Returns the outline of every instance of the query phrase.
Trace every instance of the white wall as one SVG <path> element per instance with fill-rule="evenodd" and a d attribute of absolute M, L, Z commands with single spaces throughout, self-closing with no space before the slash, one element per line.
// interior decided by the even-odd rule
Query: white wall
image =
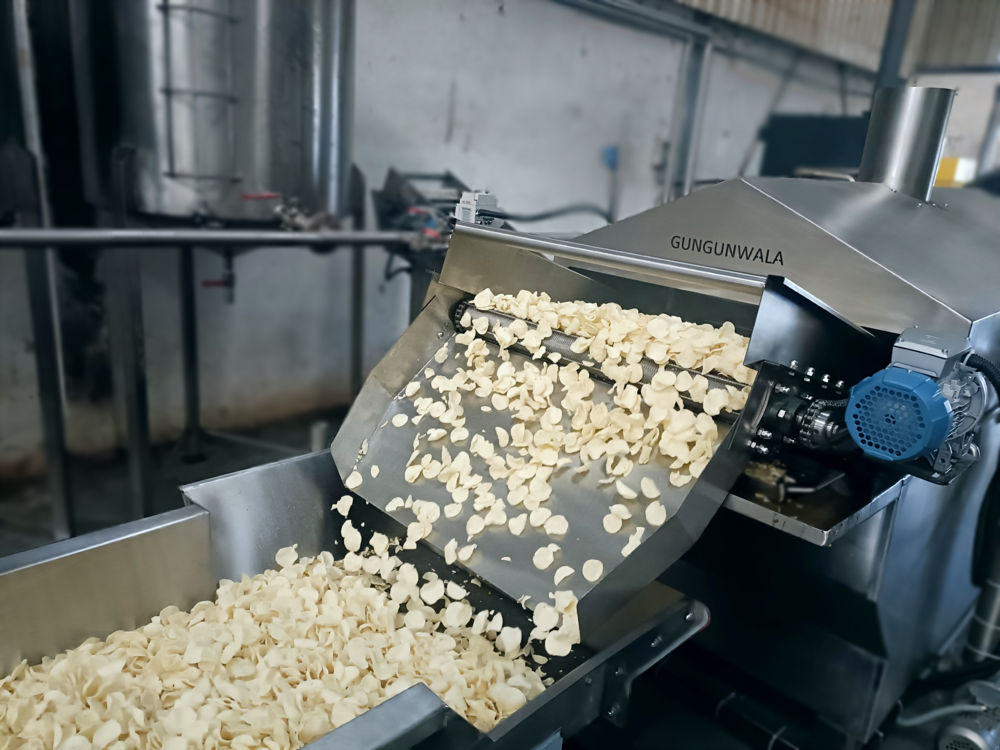
<path fill-rule="evenodd" d="M 599 157 L 602 147 L 617 143 L 621 149 L 620 216 L 649 208 L 658 193 L 652 166 L 662 140 L 668 138 L 681 49 L 677 42 L 614 24 L 546 0 L 428 0 L 405 3 L 394 0 L 364 0 L 358 3 L 355 158 L 372 186 L 380 184 L 388 166 L 409 170 L 451 170 L 471 185 L 491 189 L 509 211 L 528 211 L 576 201 L 606 202 L 609 176 Z M 303 250 L 263 249 L 238 257 L 236 303 L 227 306 L 220 290 L 198 289 L 203 418 L 211 426 L 248 425 L 348 401 L 350 258 L 346 252 L 322 257 Z M 723 55 L 714 56 L 696 175 L 702 179 L 732 176 L 765 117 L 788 54 L 779 48 L 737 40 L 774 64 L 765 66 Z M 41 440 L 20 255 L 0 252 L 0 472 L 35 468 Z M 175 437 L 182 425 L 180 358 L 175 255 L 164 250 L 143 256 L 143 283 L 151 420 L 155 440 Z M 405 276 L 388 285 L 381 281 L 382 258 L 373 256 L 366 273 L 367 365 L 374 364 L 404 326 L 409 293 Z M 73 405 L 67 429 L 73 450 L 90 453 L 106 451 L 120 433 L 107 405 Z M 819 88 L 792 82 L 779 104 L 780 111 L 840 112 L 833 64 L 803 61 L 799 66 L 832 85 Z M 578 215 L 530 227 L 548 231 L 587 231 L 600 223 L 592 217 Z M 199 279 L 220 275 L 221 259 L 202 251 L 196 260 Z M 854 95 L 848 103 L 852 113 L 865 108 L 867 98 Z"/>

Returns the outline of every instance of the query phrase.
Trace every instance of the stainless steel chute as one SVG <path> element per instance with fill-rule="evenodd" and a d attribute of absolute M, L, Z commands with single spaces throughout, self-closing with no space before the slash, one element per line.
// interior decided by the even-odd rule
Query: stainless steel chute
<path fill-rule="evenodd" d="M 345 491 L 327 450 L 245 470 L 182 488 L 187 505 L 183 508 L 0 559 L 0 596 L 19 605 L 0 608 L 0 673 L 7 674 L 22 658 L 33 662 L 80 644 L 84 639 L 140 626 L 169 604 L 187 608 L 211 596 L 219 579 L 253 575 L 273 566 L 277 549 L 294 543 L 305 556 L 323 551 L 344 552 L 339 532 L 341 517 L 330 513 L 330 504 Z M 345 747 L 358 748 L 408 747 L 426 739 L 441 747 L 523 748 L 535 745 L 556 733 L 571 734 L 599 716 L 622 717 L 611 709 L 626 699 L 632 680 L 643 670 L 635 666 L 657 660 L 706 626 L 709 614 L 703 606 L 656 582 L 605 622 L 589 647 L 582 647 L 569 658 L 551 661 L 544 668 L 555 681 L 538 697 L 487 733 L 477 731 L 422 684 L 415 685 L 312 743 L 313 748 Z M 402 529 L 375 506 L 356 501 L 350 514 L 367 535 L 376 530 L 397 535 Z M 486 586 L 468 586 L 470 597 L 518 622 L 524 611 Z M 461 580 L 462 571 L 450 568 L 426 547 L 401 554 L 421 567 Z"/>
<path fill-rule="evenodd" d="M 760 447 L 754 437 L 775 386 L 794 376 L 773 376 L 768 368 L 792 369 L 797 359 L 822 369 L 814 385 L 831 397 L 843 397 L 845 383 L 874 371 L 873 336 L 785 280 L 729 271 L 715 271 L 684 262 L 598 249 L 587 245 L 528 237 L 505 230 L 458 224 L 440 280 L 431 287 L 424 310 L 369 377 L 331 448 L 344 480 L 354 470 L 364 478 L 356 492 L 404 524 L 414 520 L 412 511 L 391 499 L 409 496 L 446 505 L 451 494 L 437 482 L 408 483 L 402 478 L 412 450 L 428 425 L 414 423 L 412 404 L 402 393 L 410 383 L 426 384 L 428 369 L 449 378 L 456 371 L 456 309 L 484 288 L 515 294 L 530 280 L 531 291 L 548 293 L 554 300 L 618 301 L 629 307 L 632 295 L 545 258 L 547 254 L 568 263 L 654 276 L 661 281 L 716 286 L 758 299 L 746 363 L 762 368 L 741 419 L 734 414 L 718 420 L 719 434 L 711 461 L 699 479 L 679 488 L 668 484 L 670 458 L 657 455 L 628 475 L 634 485 L 644 476 L 658 482 L 670 521 L 650 531 L 632 554 L 622 557 L 624 538 L 606 533 L 601 522 L 615 493 L 601 473 L 556 472 L 545 508 L 572 519 L 567 537 L 552 539 L 541 529 L 528 527 L 517 537 L 504 527 L 486 530 L 472 540 L 477 546 L 466 566 L 470 571 L 528 608 L 549 599 L 554 589 L 551 571 L 537 569 L 530 563 L 533 551 L 553 541 L 560 543 L 560 563 L 579 571 L 586 559 L 600 559 L 605 575 L 593 584 L 576 576 L 569 587 L 578 598 L 583 637 L 613 609 L 677 560 L 694 544 Z M 491 409 L 487 401 L 466 393 L 462 398 L 469 434 L 493 435 L 496 427 L 510 430 L 515 420 L 509 412 Z M 466 544 L 466 521 L 475 511 L 467 502 L 456 517 L 437 520 L 427 540 L 440 554 L 452 539 Z M 668 311 L 699 323 L 698 307 L 678 298 Z M 825 355 L 828 347 L 853 347 L 856 356 L 849 360 Z M 597 389 L 593 398 L 610 400 L 610 394 Z M 641 516 L 643 503 L 636 501 L 629 508 Z M 527 354 L 512 352 L 510 356 L 526 362 Z"/>

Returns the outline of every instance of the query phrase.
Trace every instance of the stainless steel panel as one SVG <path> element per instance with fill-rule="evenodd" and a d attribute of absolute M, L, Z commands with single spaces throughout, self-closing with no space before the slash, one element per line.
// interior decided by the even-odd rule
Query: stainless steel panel
<path fill-rule="evenodd" d="M 712 268 L 783 276 L 843 313 L 857 325 L 897 332 L 917 322 L 934 328 L 968 329 L 968 319 L 939 304 L 931 296 L 885 268 L 856 253 L 833 234 L 778 202 L 757 184 L 742 180 L 734 180 L 695 192 L 686 197 L 581 236 L 579 242 L 701 264 Z M 883 186 L 866 183 L 828 183 L 818 180 L 771 180 L 765 180 L 769 189 L 776 183 L 787 183 L 788 193 L 840 186 L 861 190 L 847 206 L 836 201 L 844 195 L 824 196 L 823 209 L 848 216 L 859 216 L 857 198 L 869 197 L 869 202 L 904 200 Z M 733 299 L 728 290 L 716 290 L 716 296 Z"/>
<path fill-rule="evenodd" d="M 787 280 L 772 276 L 768 278 L 759 306 L 745 360 L 748 366 L 756 367 L 767 362 L 805 373 L 807 378 L 818 383 L 841 384 L 837 390 L 843 393 L 845 384 L 853 384 L 885 363 L 877 359 L 877 342 L 872 334 L 854 325 L 841 314 Z"/>
<path fill-rule="evenodd" d="M 997 313 L 999 306 L 995 293 L 995 280 L 1000 277 L 1000 253 L 996 252 L 995 232 L 982 221 L 971 221 L 945 208 L 919 202 L 876 185 L 863 183 L 841 183 L 760 178 L 754 185 L 792 211 L 806 218 L 848 245 L 858 255 L 843 257 L 844 265 L 864 263 L 873 276 L 884 269 L 934 300 L 941 311 L 972 321 Z M 881 279 L 872 278 L 869 282 L 843 291 L 846 307 L 825 296 L 821 297 L 838 309 L 847 311 L 864 294 L 875 296 L 887 309 L 905 301 L 882 285 Z M 915 317 L 911 323 L 931 328 L 933 321 Z M 812 292 L 811 282 L 807 280 L 801 284 Z M 850 315 L 856 323 L 878 327 L 861 321 Z"/>
<path fill-rule="evenodd" d="M 856 510 L 852 505 L 844 507 L 825 498 L 819 503 L 800 502 L 793 500 L 784 504 L 772 503 L 765 500 L 749 500 L 734 494 L 728 494 L 723 504 L 725 508 L 817 545 L 827 546 L 838 540 L 851 530 L 888 506 L 901 496 L 902 480 Z"/>
<path fill-rule="evenodd" d="M 170 604 L 186 608 L 201 600 L 211 598 L 217 581 L 210 568 L 208 512 L 192 506 L 77 537 L 0 559 L 0 658 L 0 674 L 7 674 L 21 659 L 36 660 L 76 646 L 89 637 L 103 637 L 116 630 L 136 628 Z"/>
<path fill-rule="evenodd" d="M 400 750 L 412 747 L 443 729 L 451 711 L 445 703 L 424 684 L 417 684 L 369 710 L 317 740 L 305 746 L 308 750 L 339 750 L 344 747 L 356 750 Z"/>
<path fill-rule="evenodd" d="M 322 551 L 335 549 L 340 536 L 339 527 L 329 509 L 343 491 L 334 463 L 325 452 L 296 457 L 181 487 L 185 500 L 207 510 L 211 517 L 211 570 L 216 579 L 238 580 L 243 575 L 254 575 L 274 567 L 274 554 L 282 547 L 297 544 L 300 555 L 315 555 Z"/>
<path fill-rule="evenodd" d="M 276 199 L 259 200 L 256 196 L 277 193 L 285 200 L 297 199 L 305 210 L 342 213 L 346 206 L 352 113 L 354 0 L 246 0 L 204 0 L 188 3 L 145 0 L 114 4 L 121 109 L 120 142 L 137 149 L 136 209 L 144 213 L 186 217 L 202 214 L 231 219 L 272 220 Z"/>
<path fill-rule="evenodd" d="M 665 258 L 608 247 L 591 245 L 517 233 L 513 231 L 471 224 L 459 223 L 455 229 L 452 246 L 477 240 L 485 246 L 479 251 L 489 253 L 489 246 L 511 247 L 528 250 L 557 258 L 570 265 L 578 264 L 607 271 L 619 271 L 656 279 L 662 283 L 698 292 L 728 290 L 735 294 L 756 297 L 764 286 L 765 278 L 762 274 L 712 268 L 689 262 L 669 260 Z"/>
<path fill-rule="evenodd" d="M 578 242 L 704 265 L 708 268 L 784 276 L 861 326 L 897 333 L 914 324 L 967 336 L 971 322 L 998 312 L 993 282 L 1000 277 L 1000 253 L 995 253 L 995 233 L 983 223 L 969 223 L 964 215 L 892 192 L 885 186 L 871 183 L 774 178 L 729 181 L 579 237 Z M 729 293 L 720 289 L 717 296 L 730 297 Z"/>

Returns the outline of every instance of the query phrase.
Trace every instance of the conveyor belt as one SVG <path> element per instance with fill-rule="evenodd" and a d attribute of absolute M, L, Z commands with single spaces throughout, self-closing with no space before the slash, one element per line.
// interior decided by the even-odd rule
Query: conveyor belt
<path fill-rule="evenodd" d="M 555 329 L 544 342 L 547 352 L 558 353 L 561 362 L 573 361 L 585 369 L 595 378 L 608 383 L 613 382 L 603 371 L 600 365 L 589 360 L 572 349 L 576 337 Z M 743 391 L 750 389 L 747 384 L 713 373 L 704 373 L 699 370 L 681 367 L 672 363 L 658 364 L 644 356 L 640 363 L 643 371 L 643 382 L 649 382 L 660 368 L 677 373 L 685 372 L 693 376 L 701 376 L 707 379 L 709 390 L 731 388 Z M 457 331 L 462 332 L 469 329 L 460 322 L 467 311 L 476 318 L 485 317 L 490 323 L 486 333 L 476 335 L 496 344 L 496 338 L 492 331 L 496 325 L 507 326 L 519 318 L 511 315 L 493 310 L 484 311 L 473 306 L 470 301 L 464 300 L 456 304 L 452 312 L 452 321 Z M 693 411 L 702 411 L 702 404 L 681 393 L 681 400 L 687 408 Z M 738 416 L 739 412 L 725 410 L 715 417 L 732 423 Z M 514 344 L 510 349 L 531 356 L 521 344 Z M 525 320 L 526 325 L 531 329 L 538 327 L 534 322 Z"/>
<path fill-rule="evenodd" d="M 673 459 L 654 451 L 647 464 L 637 464 L 625 480 L 630 487 L 639 488 L 641 478 L 650 478 L 659 488 L 668 519 L 661 527 L 652 527 L 645 519 L 646 499 L 621 497 L 600 461 L 583 474 L 576 470 L 579 462 L 558 469 L 549 480 L 552 490 L 544 508 L 569 519 L 568 534 L 550 538 L 541 528 L 528 525 L 520 535 L 511 534 L 507 526 L 490 526 L 470 540 L 478 546 L 462 566 L 512 599 L 526 601 L 529 608 L 549 598 L 554 589 L 571 590 L 577 597 L 583 641 L 619 605 L 684 553 L 691 546 L 719 507 L 743 466 L 744 448 L 730 448 L 728 420 L 719 419 L 713 457 L 699 478 L 677 488 L 669 483 Z M 422 478 L 408 484 L 403 474 L 415 445 L 424 453 L 439 453 L 446 443 L 451 456 L 470 447 L 464 440 L 453 445 L 448 439 L 427 444 L 426 432 L 439 423 L 428 415 L 418 419 L 412 399 L 433 394 L 429 380 L 436 376 L 453 377 L 464 364 L 464 345 L 455 341 L 454 302 L 440 295 L 431 300 L 382 365 L 393 380 L 391 391 L 381 372 L 370 377 L 331 449 L 344 477 L 356 470 L 364 480 L 354 491 L 405 525 L 417 520 L 412 509 L 389 503 L 395 497 L 432 502 L 443 508 L 453 502 L 450 491 L 438 481 Z M 490 408 L 490 400 L 465 391 L 461 400 L 469 437 L 479 434 L 494 440 L 497 426 L 510 432 L 516 421 L 512 412 Z M 460 546 L 467 543 L 466 522 L 476 512 L 471 497 L 451 519 L 442 513 L 423 542 L 440 553 L 453 538 Z M 633 516 L 617 534 L 605 531 L 602 520 L 616 502 L 627 506 Z M 559 547 L 556 563 L 544 571 L 531 564 L 534 551 L 554 541 Z M 582 576 L 583 563 L 593 558 L 602 561 L 604 573 L 597 582 L 589 582 Z M 626 557 L 622 552 L 630 534 L 640 526 L 646 527 L 641 543 Z M 613 408 L 613 389 L 599 386 L 591 397 Z M 552 573 L 563 564 L 574 568 L 573 576 L 557 587 Z M 471 456 L 472 470 L 489 480 L 489 470 L 479 457 Z M 509 356 L 518 368 L 531 359 L 530 355 L 512 350 Z M 410 383 L 420 383 L 420 391 L 408 398 L 405 392 Z M 508 507 L 508 518 L 522 512 L 522 507 Z M 498 353 L 496 342 L 488 343 L 495 357 Z M 565 340 L 555 344 L 569 350 Z"/>

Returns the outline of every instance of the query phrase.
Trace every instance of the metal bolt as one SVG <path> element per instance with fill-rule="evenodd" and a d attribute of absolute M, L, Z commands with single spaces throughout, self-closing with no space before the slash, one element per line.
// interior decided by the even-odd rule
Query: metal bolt
<path fill-rule="evenodd" d="M 689 622 L 693 622 L 695 618 L 695 615 L 693 611 L 690 611 L 686 613 L 685 617 L 685 621 Z"/>
<path fill-rule="evenodd" d="M 442 331 L 438 331 L 437 333 L 437 337 L 440 339 L 444 337 L 444 332 Z"/>
<path fill-rule="evenodd" d="M 835 385 L 835 388 L 839 389 L 843 389 L 845 385 L 845 384 L 843 380 L 837 380 L 834 385 Z"/>
<path fill-rule="evenodd" d="M 806 370 L 806 374 L 809 378 L 810 377 L 814 376 L 816 371 L 814 367 L 808 367 Z"/>
<path fill-rule="evenodd" d="M 824 374 L 821 379 L 824 384 L 828 384 L 829 383 L 831 378 L 829 374 Z"/>
<path fill-rule="evenodd" d="M 623 665 L 619 665 L 615 670 L 614 674 L 616 675 L 614 676 L 620 677 L 625 675 L 625 669 Z"/>
<path fill-rule="evenodd" d="M 758 443 L 755 441 L 751 441 L 748 446 L 758 454 L 758 455 L 765 456 L 769 455 L 771 451 L 769 447 L 763 444 Z"/>
<path fill-rule="evenodd" d="M 787 410 L 783 408 L 782 408 L 778 410 L 777 414 L 777 418 L 780 419 L 784 419 L 787 414 Z"/>
<path fill-rule="evenodd" d="M 773 438 L 773 434 L 770 430 L 763 428 L 758 429 L 756 435 L 760 438 L 764 440 L 769 440 Z"/>
<path fill-rule="evenodd" d="M 622 711 L 622 707 L 620 703 L 616 701 L 610 708 L 608 712 L 609 716 L 613 718 L 619 716 Z"/>
<path fill-rule="evenodd" d="M 654 649 L 658 648 L 663 644 L 663 639 L 661 635 L 657 635 L 651 640 L 650 647 Z"/>
<path fill-rule="evenodd" d="M 775 392 L 781 394 L 788 394 L 791 390 L 790 386 L 780 384 L 775 386 Z"/>
<path fill-rule="evenodd" d="M 790 363 L 790 368 L 794 370 L 798 368 L 799 364 L 797 360 L 792 360 Z"/>

